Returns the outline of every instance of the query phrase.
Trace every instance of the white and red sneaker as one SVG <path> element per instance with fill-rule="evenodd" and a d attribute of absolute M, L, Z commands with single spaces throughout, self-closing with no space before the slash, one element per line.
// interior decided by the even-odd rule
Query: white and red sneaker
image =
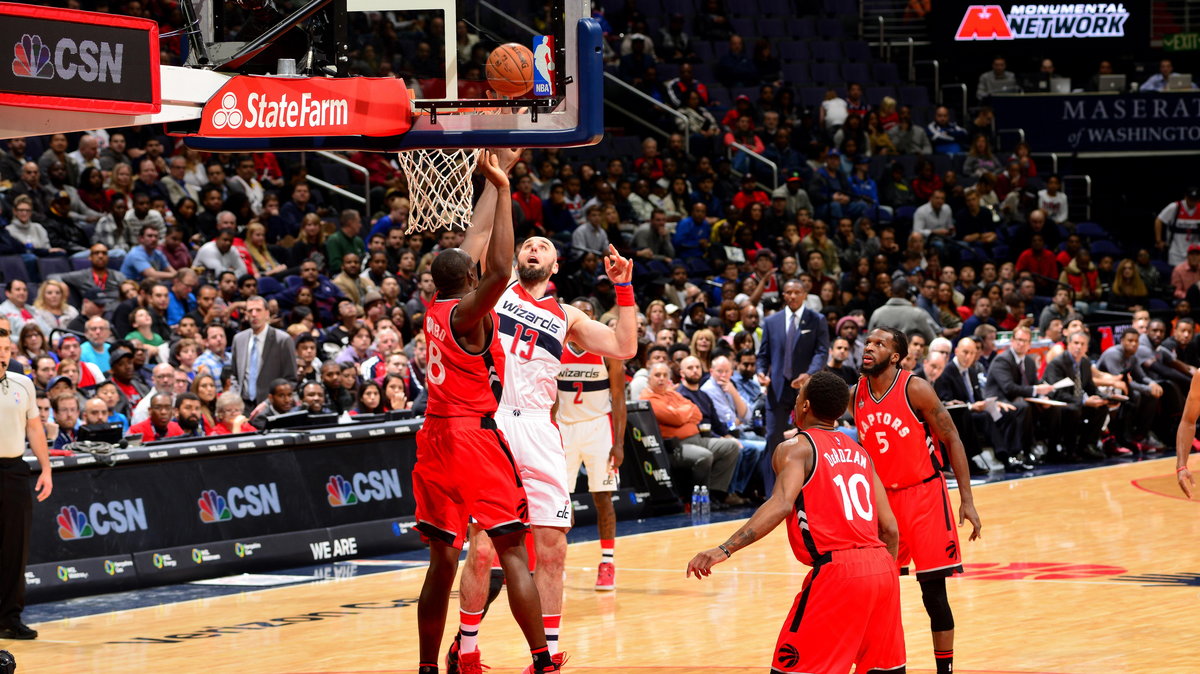
<path fill-rule="evenodd" d="M 611 591 L 615 590 L 615 567 L 613 563 L 607 562 L 603 562 L 599 565 L 595 588 L 596 591 Z"/>

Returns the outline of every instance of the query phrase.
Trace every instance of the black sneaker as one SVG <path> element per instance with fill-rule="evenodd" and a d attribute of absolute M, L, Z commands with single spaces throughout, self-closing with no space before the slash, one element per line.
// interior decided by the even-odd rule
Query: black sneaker
<path fill-rule="evenodd" d="M 16 623 L 0 629 L 0 639 L 25 640 L 33 640 L 37 638 L 38 632 L 18 621 Z"/>
<path fill-rule="evenodd" d="M 445 662 L 447 674 L 459 674 L 459 655 L 461 639 L 461 633 L 457 632 L 445 658 Z"/>

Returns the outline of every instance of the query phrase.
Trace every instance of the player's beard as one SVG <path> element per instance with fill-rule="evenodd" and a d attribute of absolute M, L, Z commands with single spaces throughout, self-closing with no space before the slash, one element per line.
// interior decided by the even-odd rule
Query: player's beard
<path fill-rule="evenodd" d="M 542 282 L 546 280 L 550 277 L 551 273 L 549 268 L 544 268 L 536 266 L 518 266 L 518 275 L 521 281 L 532 283 Z"/>
<path fill-rule="evenodd" d="M 860 365 L 860 373 L 867 376 L 874 376 L 880 374 L 892 365 L 889 361 L 882 361 L 876 360 L 873 365 L 869 367 L 865 364 Z"/>

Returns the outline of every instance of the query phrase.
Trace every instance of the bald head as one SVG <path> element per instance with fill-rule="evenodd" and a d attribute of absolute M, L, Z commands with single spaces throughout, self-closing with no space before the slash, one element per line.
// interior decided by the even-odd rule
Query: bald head
<path fill-rule="evenodd" d="M 469 254 L 459 248 L 452 248 L 440 252 L 434 260 L 431 266 L 430 271 L 439 294 L 447 295 L 460 293 L 469 290 L 474 286 L 475 278 L 475 265 Z"/>

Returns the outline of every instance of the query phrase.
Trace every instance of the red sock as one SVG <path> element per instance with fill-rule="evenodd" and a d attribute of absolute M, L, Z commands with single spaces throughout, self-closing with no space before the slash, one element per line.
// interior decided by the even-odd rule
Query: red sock
<path fill-rule="evenodd" d="M 551 655 L 558 653 L 558 645 L 559 631 L 561 620 L 561 614 L 555 615 L 549 615 L 543 614 L 542 617 L 548 650 Z"/>

